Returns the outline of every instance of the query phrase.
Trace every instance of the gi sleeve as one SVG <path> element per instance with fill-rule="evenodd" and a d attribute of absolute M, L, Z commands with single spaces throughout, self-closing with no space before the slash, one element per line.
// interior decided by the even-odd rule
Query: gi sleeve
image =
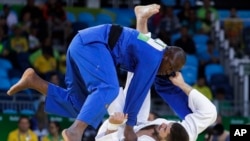
<path fill-rule="evenodd" d="M 96 141 L 119 141 L 119 138 L 122 138 L 122 135 L 119 134 L 121 133 L 117 131 L 106 135 L 105 133 L 107 129 L 108 121 L 107 119 L 101 126 L 99 129 L 97 134 L 95 138 Z"/>
<path fill-rule="evenodd" d="M 144 123 L 148 121 L 148 117 L 150 112 L 151 101 L 150 97 L 151 99 L 151 95 L 150 90 L 149 90 L 145 99 L 141 107 L 137 116 L 137 122 L 136 126 L 137 125 Z M 128 88 L 131 81 L 133 77 L 133 73 L 132 72 L 128 72 L 127 74 L 127 78 L 126 83 L 124 90 L 124 93 L 126 96 Z M 125 98 L 122 100 L 125 102 L 124 100 Z"/>
<path fill-rule="evenodd" d="M 192 112 L 188 105 L 188 97 L 180 88 L 176 86 L 169 80 L 167 76 L 165 77 L 163 77 L 157 76 L 155 80 L 154 85 L 156 91 L 164 101 L 164 102 L 168 104 L 171 109 L 177 114 L 179 118 L 183 120 L 185 117 L 187 115 L 191 113 L 193 113 Z"/>
<path fill-rule="evenodd" d="M 143 65 L 141 64 L 136 67 L 139 67 L 135 70 L 134 75 L 132 79 L 128 89 L 126 98 L 125 102 L 124 113 L 126 113 L 128 114 L 128 118 L 127 125 L 133 126 L 136 124 L 137 120 L 137 115 L 140 109 L 153 82 L 156 71 L 157 70 L 143 69 L 143 68 L 148 65 Z M 149 68 L 151 67 L 149 66 L 148 66 Z"/>
<path fill-rule="evenodd" d="M 190 139 L 190 141 L 195 141 L 198 135 L 199 134 L 203 131 L 209 126 L 214 123 L 217 117 L 217 113 L 215 105 L 208 99 L 202 94 L 198 91 L 194 89 L 189 93 L 188 100 L 189 106 L 193 113 L 190 114 L 186 116 L 184 120 L 181 123 L 185 128 L 188 132 Z"/>
<path fill-rule="evenodd" d="M 160 51 L 152 47 L 148 44 L 145 42 L 140 42 L 141 49 L 137 52 L 136 52 L 134 56 L 136 57 L 136 66 L 133 73 L 134 73 L 133 77 L 128 88 L 125 102 L 124 113 L 128 113 L 128 118 L 127 125 L 133 126 L 136 124 L 137 120 L 137 116 L 140 109 L 146 97 L 148 92 L 152 85 L 155 78 L 157 71 L 158 73 L 158 68 L 162 59 L 163 51 Z M 151 56 L 154 55 L 153 57 Z"/>

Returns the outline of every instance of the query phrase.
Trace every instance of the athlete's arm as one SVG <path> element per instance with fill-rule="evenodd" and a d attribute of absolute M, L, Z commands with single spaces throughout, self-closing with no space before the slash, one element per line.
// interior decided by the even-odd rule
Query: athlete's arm
<path fill-rule="evenodd" d="M 188 96 L 188 105 L 189 107 L 192 111 L 192 113 L 187 115 L 181 124 L 183 125 L 188 132 L 190 137 L 190 141 L 195 140 L 197 139 L 198 134 L 205 130 L 206 128 L 215 122 L 217 115 L 217 113 L 215 105 L 201 93 L 195 89 L 194 89 L 186 83 L 185 83 L 181 74 L 178 71 L 175 77 L 169 77 L 172 82 L 172 83 L 181 88 Z"/>

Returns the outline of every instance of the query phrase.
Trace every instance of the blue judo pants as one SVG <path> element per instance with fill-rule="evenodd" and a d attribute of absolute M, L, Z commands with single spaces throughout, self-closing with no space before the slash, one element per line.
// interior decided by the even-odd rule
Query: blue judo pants
<path fill-rule="evenodd" d="M 105 44 L 97 43 L 83 44 L 82 39 L 78 33 L 73 39 L 68 49 L 66 63 L 67 69 L 66 67 L 65 81 L 67 88 L 65 89 L 57 86 L 50 83 L 48 89 L 46 100 L 45 110 L 46 112 L 66 117 L 76 118 L 76 119 L 84 122 L 96 128 L 98 127 L 104 116 L 107 112 L 107 109 L 110 104 L 117 96 L 119 92 L 119 84 L 115 66 L 111 55 Z"/>

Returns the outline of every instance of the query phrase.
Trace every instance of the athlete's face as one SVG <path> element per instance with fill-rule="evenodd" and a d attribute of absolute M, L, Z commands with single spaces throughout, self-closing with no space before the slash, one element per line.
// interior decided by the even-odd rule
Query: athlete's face
<path fill-rule="evenodd" d="M 167 136 L 170 134 L 170 130 L 172 126 L 173 123 L 167 123 L 169 124 L 163 123 L 162 124 L 156 127 L 155 130 L 157 137 L 159 141 L 166 141 Z"/>

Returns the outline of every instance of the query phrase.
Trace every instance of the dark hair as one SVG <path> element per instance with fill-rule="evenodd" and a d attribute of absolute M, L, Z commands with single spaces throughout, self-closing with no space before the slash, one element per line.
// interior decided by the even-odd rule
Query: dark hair
<path fill-rule="evenodd" d="M 18 123 L 20 123 L 22 119 L 27 119 L 30 124 L 30 118 L 28 116 L 22 115 L 21 115 L 18 120 Z"/>
<path fill-rule="evenodd" d="M 59 132 L 61 131 L 61 127 L 59 122 L 55 121 L 49 121 L 49 124 L 53 124 L 58 128 Z"/>
<path fill-rule="evenodd" d="M 167 51 L 168 53 L 166 54 L 170 55 L 170 56 L 174 62 L 177 60 L 181 61 L 181 64 L 184 65 L 186 61 L 186 54 L 184 50 L 180 47 L 174 46 L 169 46 Z M 176 62 L 175 64 L 177 64 Z"/>
<path fill-rule="evenodd" d="M 177 123 L 173 123 L 171 129 L 170 128 L 170 133 L 167 137 L 167 141 L 189 141 L 189 136 L 186 130 L 181 124 Z"/>
<path fill-rule="evenodd" d="M 221 124 L 216 124 L 213 128 L 213 134 L 215 135 L 219 135 L 223 134 L 224 130 L 224 126 Z"/>

